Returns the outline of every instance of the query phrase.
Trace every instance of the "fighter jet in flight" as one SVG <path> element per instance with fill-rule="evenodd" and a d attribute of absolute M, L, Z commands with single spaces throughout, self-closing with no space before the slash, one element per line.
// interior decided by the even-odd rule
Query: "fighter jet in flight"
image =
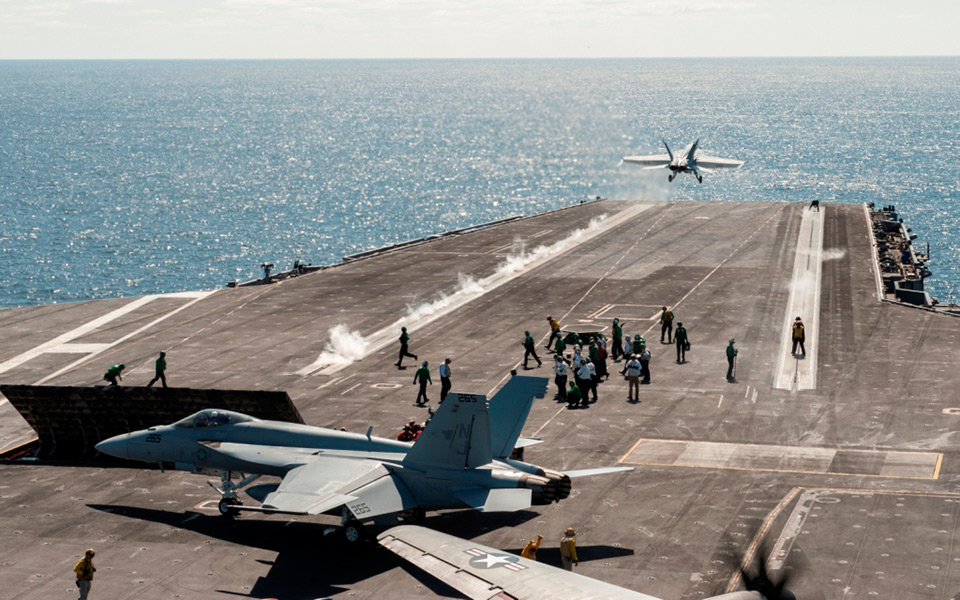
<path fill-rule="evenodd" d="M 459 591 L 472 600 L 493 600 L 504 598 L 519 600 L 542 600 L 560 598 L 567 600 L 658 600 L 658 598 L 564 570 L 423 527 L 405 525 L 389 529 L 378 536 L 379 544 Z M 734 576 L 746 589 L 713 596 L 706 600 L 796 600 L 795 594 L 787 587 L 788 579 L 785 572 L 775 579 L 766 570 L 767 556 L 757 555 L 750 557 Z"/>
<path fill-rule="evenodd" d="M 744 164 L 744 161 L 705 156 L 699 148 L 699 139 L 693 143 L 687 146 L 682 152 L 675 155 L 664 140 L 662 140 L 667 151 L 665 155 L 628 156 L 622 158 L 623 162 L 642 165 L 646 169 L 660 168 L 665 167 L 669 169 L 668 181 L 672 182 L 678 173 L 692 173 L 700 183 L 704 180 L 700 170 L 709 170 L 725 168 L 737 168 Z"/>
<path fill-rule="evenodd" d="M 562 472 L 546 469 L 510 458 L 515 448 L 536 444 L 539 440 L 519 436 L 534 399 L 546 395 L 547 378 L 513 376 L 488 403 L 484 395 L 450 393 L 416 442 L 403 442 L 359 434 L 299 424 L 261 420 L 248 415 L 217 409 L 206 409 L 170 425 L 153 427 L 107 439 L 96 445 L 98 451 L 116 457 L 156 463 L 172 468 L 220 477 L 219 504 L 221 515 L 234 516 L 241 510 L 302 515 L 331 514 L 341 515 L 344 539 L 355 543 L 365 537 L 363 522 L 373 520 L 377 525 L 395 524 L 399 515 L 412 523 L 422 519 L 426 510 L 470 508 L 480 511 L 517 511 L 567 498 L 574 477 L 631 470 L 629 466 Z M 244 506 L 236 493 L 264 475 L 280 477 L 279 483 L 260 484 L 244 490 L 248 496 L 261 502 L 260 506 Z"/>

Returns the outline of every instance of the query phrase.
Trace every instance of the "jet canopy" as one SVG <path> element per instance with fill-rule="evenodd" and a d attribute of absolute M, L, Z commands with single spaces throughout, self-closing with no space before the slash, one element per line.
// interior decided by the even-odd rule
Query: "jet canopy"
<path fill-rule="evenodd" d="M 205 409 L 174 423 L 174 426 L 180 428 L 205 428 L 249 422 L 259 421 L 259 419 L 241 413 L 220 409 Z"/>

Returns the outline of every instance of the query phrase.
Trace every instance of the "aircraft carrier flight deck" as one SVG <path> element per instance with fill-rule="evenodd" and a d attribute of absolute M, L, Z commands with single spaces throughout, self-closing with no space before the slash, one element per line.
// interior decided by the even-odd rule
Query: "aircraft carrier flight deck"
<path fill-rule="evenodd" d="M 558 540 L 567 526 L 578 530 L 579 573 L 660 598 L 696 600 L 734 589 L 740 557 L 764 545 L 791 575 L 790 587 L 800 599 L 949 599 L 960 595 L 960 454 L 954 435 L 960 425 L 960 318 L 882 300 L 870 215 L 863 205 L 821 205 L 820 211 L 788 203 L 656 202 L 601 200 L 364 255 L 332 267 L 255 286 L 0 310 L 0 385 L 100 387 L 107 366 L 126 364 L 119 390 L 97 390 L 107 411 L 120 398 L 135 398 L 144 415 L 163 414 L 166 391 L 140 390 L 152 379 L 157 351 L 166 350 L 168 385 L 178 388 L 286 392 L 305 423 L 394 438 L 404 422 L 428 416 L 414 401 L 417 362 L 429 360 L 434 380 L 428 407 L 439 401 L 439 365 L 452 358 L 454 391 L 492 395 L 514 370 L 551 379 L 548 396 L 535 401 L 522 433 L 544 441 L 525 449 L 525 461 L 558 471 L 628 464 L 635 470 L 576 480 L 568 499 L 511 514 L 456 510 L 427 514 L 425 526 L 518 554 L 526 539 L 544 535 L 539 561 L 559 566 Z M 234 520 L 220 516 L 206 476 L 82 457 L 26 458 L 0 461 L 0 599 L 74 597 L 73 565 L 87 546 L 97 548 L 93 598 L 416 598 L 461 596 L 373 543 L 349 548 L 332 532 L 340 520 L 245 513 Z M 650 385 L 641 385 L 639 402 L 629 402 L 621 363 L 612 363 L 595 405 L 573 411 L 554 398 L 552 354 L 545 349 L 550 314 L 568 331 L 609 333 L 613 318 L 620 318 L 626 334 L 644 336 L 652 353 Z M 0 399 L 0 449 L 14 456 L 37 436 L 10 402 Z M 660 343 L 660 308 L 668 305 L 690 333 L 687 363 L 677 364 L 675 346 Z M 791 355 L 790 322 L 801 315 L 807 328 L 805 357 Z M 523 371 L 523 331 L 533 334 L 544 366 Z M 395 367 L 401 325 L 411 333 L 409 368 Z M 739 349 L 735 381 L 726 379 L 728 339 Z"/>

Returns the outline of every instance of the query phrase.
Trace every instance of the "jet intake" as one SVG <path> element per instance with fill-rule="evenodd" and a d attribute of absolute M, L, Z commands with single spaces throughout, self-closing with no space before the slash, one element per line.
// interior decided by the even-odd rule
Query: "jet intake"
<path fill-rule="evenodd" d="M 571 481 L 569 476 L 559 472 L 541 469 L 535 474 L 525 474 L 519 479 L 518 487 L 532 490 L 532 504 L 537 505 L 546 505 L 567 498 L 571 490 Z"/>

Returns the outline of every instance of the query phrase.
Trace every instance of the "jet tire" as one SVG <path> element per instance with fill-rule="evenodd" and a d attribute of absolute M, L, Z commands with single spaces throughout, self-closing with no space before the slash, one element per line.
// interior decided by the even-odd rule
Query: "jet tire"
<path fill-rule="evenodd" d="M 364 526 L 361 522 L 354 520 L 350 520 L 343 525 L 341 533 L 344 540 L 348 545 L 354 545 L 362 543 L 366 540 L 366 534 Z"/>
<path fill-rule="evenodd" d="M 238 516 L 240 511 L 236 506 L 242 505 L 242 502 L 235 498 L 222 498 L 218 504 L 218 511 L 222 516 L 232 518 Z"/>

